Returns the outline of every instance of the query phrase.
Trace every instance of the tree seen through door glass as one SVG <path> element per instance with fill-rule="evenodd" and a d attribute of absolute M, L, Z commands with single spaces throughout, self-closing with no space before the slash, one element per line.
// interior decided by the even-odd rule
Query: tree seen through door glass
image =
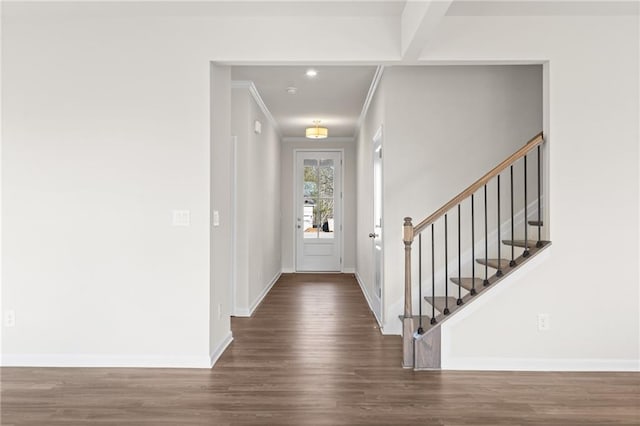
<path fill-rule="evenodd" d="M 333 234 L 334 230 L 334 179 L 335 173 L 333 159 L 326 160 L 304 159 L 304 174 L 303 197 L 304 201 L 303 212 L 303 216 L 304 238 L 334 238 Z"/>

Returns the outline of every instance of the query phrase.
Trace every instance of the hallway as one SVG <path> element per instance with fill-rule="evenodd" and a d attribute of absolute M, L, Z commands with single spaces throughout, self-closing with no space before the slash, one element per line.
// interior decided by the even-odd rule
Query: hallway
<path fill-rule="evenodd" d="M 570 425 L 638 424 L 640 383 L 638 374 L 618 373 L 437 372 L 416 372 L 401 369 L 401 342 L 399 336 L 382 336 L 353 275 L 284 274 L 251 318 L 234 318 L 232 326 L 235 340 L 212 370 L 184 369 L 126 369 L 2 368 L 2 425 L 9 425 L 256 425 L 359 425 L 523 424 Z"/>

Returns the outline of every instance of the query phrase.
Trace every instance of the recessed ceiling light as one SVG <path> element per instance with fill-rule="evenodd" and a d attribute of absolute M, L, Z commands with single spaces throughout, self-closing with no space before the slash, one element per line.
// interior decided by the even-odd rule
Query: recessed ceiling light
<path fill-rule="evenodd" d="M 291 86 L 286 88 L 286 92 L 291 95 L 295 95 L 297 92 L 297 88 L 293 86 Z"/>
<path fill-rule="evenodd" d="M 306 72 L 306 76 L 312 78 L 316 76 L 317 76 L 317 71 L 313 69 L 308 69 Z"/>

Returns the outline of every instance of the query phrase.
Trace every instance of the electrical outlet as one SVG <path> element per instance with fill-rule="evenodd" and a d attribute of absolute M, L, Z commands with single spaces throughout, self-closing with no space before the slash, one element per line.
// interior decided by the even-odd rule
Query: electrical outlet
<path fill-rule="evenodd" d="M 538 316 L 538 330 L 541 331 L 546 331 L 550 330 L 550 318 L 549 314 L 545 313 L 539 313 Z"/>
<path fill-rule="evenodd" d="M 15 327 L 15 322 L 16 320 L 15 315 L 15 311 L 13 310 L 6 310 L 4 316 L 4 323 L 5 327 Z"/>

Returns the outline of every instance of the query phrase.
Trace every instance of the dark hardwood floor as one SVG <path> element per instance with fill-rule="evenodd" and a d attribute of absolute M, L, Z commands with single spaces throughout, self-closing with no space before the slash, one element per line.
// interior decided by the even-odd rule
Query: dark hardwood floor
<path fill-rule="evenodd" d="M 184 369 L 134 369 L 2 368 L 2 425 L 361 425 L 587 425 L 640 424 L 640 375 L 626 373 L 431 372 L 416 372 L 401 369 L 401 342 L 399 337 L 381 335 L 354 278 L 349 275 L 313 275 L 291 274 L 281 278 L 252 318 L 233 318 L 232 325 L 235 340 L 212 370 Z"/>

